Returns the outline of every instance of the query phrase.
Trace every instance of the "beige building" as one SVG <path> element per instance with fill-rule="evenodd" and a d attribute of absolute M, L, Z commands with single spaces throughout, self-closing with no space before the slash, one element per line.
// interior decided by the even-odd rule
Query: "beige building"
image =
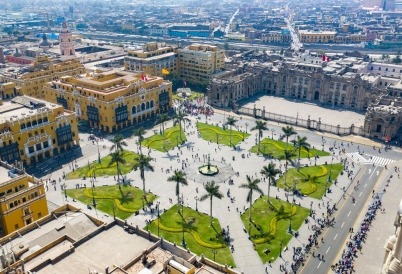
<path fill-rule="evenodd" d="M 336 40 L 335 39 L 336 32 L 326 31 L 320 31 L 316 32 L 316 31 L 303 30 L 299 30 L 299 39 L 301 43 L 332 43 Z"/>
<path fill-rule="evenodd" d="M 283 33 L 280 31 L 271 31 L 267 33 L 263 33 L 261 37 L 262 42 L 271 43 L 288 43 L 291 41 L 291 37 L 290 33 Z"/>
<path fill-rule="evenodd" d="M 180 76 L 186 81 L 197 83 L 201 81 L 208 81 L 215 74 L 220 72 L 224 70 L 224 59 L 225 57 L 224 50 L 220 50 L 217 46 L 205 45 L 198 44 L 194 44 L 184 48 L 178 48 L 177 52 L 179 59 L 179 68 Z"/>
<path fill-rule="evenodd" d="M 118 71 L 113 70 L 105 71 L 99 71 L 78 77 L 65 76 L 47 83 L 44 87 L 44 96 L 47 101 L 57 103 L 63 105 L 65 109 L 74 111 L 76 116 L 80 119 L 88 120 L 90 126 L 108 132 L 113 132 L 144 121 L 154 117 L 157 113 L 169 111 L 172 105 L 172 83 L 164 80 L 160 77 L 154 76 L 147 76 L 143 78 L 143 74 L 138 72 Z"/>
<path fill-rule="evenodd" d="M 124 61 L 124 65 L 126 70 L 135 71 L 141 71 L 148 75 L 152 75 L 162 77 L 162 69 L 166 70 L 173 73 L 174 72 L 178 73 L 178 61 L 177 54 L 172 46 L 161 46 L 156 42 L 147 43 L 143 48 L 144 49 L 129 51 L 127 56 L 125 56 Z"/>

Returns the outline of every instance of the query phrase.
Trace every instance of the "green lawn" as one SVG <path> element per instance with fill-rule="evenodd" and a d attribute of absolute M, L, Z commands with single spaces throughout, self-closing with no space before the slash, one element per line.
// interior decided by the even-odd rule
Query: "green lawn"
<path fill-rule="evenodd" d="M 218 219 L 213 218 L 213 227 L 209 226 L 210 217 L 209 216 L 186 207 L 184 207 L 184 216 L 185 220 L 184 227 L 195 232 L 205 244 L 212 247 L 205 247 L 196 242 L 195 237 L 187 231 L 184 234 L 187 246 L 190 250 L 198 255 L 204 254 L 207 257 L 213 260 L 214 256 L 212 251 L 214 246 L 218 245 L 215 249 L 217 252 L 215 260 L 219 263 L 235 267 L 234 261 L 230 251 L 225 242 L 222 236 L 217 236 L 221 229 Z M 182 241 L 182 232 L 183 222 L 181 214 L 177 214 L 177 205 L 175 205 L 160 216 L 160 222 L 159 233 L 165 239 L 171 242 L 175 242 L 177 245 L 181 245 Z M 143 229 L 150 230 L 153 234 L 158 235 L 158 224 L 154 221 Z M 172 231 L 167 231 L 161 228 L 163 225 L 165 229 L 167 228 Z M 241 252 L 239 249 L 234 252 Z"/>
<path fill-rule="evenodd" d="M 280 247 L 280 242 L 283 241 L 282 250 L 286 246 L 293 236 L 287 233 L 290 222 L 290 210 L 291 204 L 289 204 L 285 201 L 277 200 L 271 197 L 271 207 L 266 201 L 268 196 L 264 196 L 258 199 L 252 206 L 252 224 L 249 220 L 249 208 L 241 216 L 242 221 L 252 240 L 256 244 L 255 248 L 264 264 L 270 260 L 274 262 L 279 255 Z M 292 229 L 293 231 L 297 231 L 301 226 L 309 214 L 310 210 L 293 204 Z M 278 211 L 283 204 L 284 210 L 282 214 Z M 270 252 L 266 255 L 264 251 L 269 248 Z M 290 253 L 293 247 L 289 247 Z"/>
<path fill-rule="evenodd" d="M 186 141 L 186 137 L 182 128 L 181 133 L 181 140 L 180 137 L 180 129 L 179 125 L 164 130 L 164 136 L 165 140 L 163 142 L 163 138 L 161 134 L 156 134 L 150 137 L 145 139 L 141 144 L 149 148 L 164 152 L 171 150 L 173 147 L 177 146 L 177 143 L 181 144 L 181 141 Z"/>
<path fill-rule="evenodd" d="M 230 146 L 230 130 L 228 126 L 225 131 L 220 127 L 215 126 L 199 122 L 197 124 L 197 128 L 199 131 L 203 139 L 209 141 L 228 146 Z M 237 131 L 236 131 L 234 125 L 232 128 L 232 145 L 236 145 L 242 141 L 249 136 L 250 136 L 250 134 Z"/>
<path fill-rule="evenodd" d="M 110 155 L 109 155 L 101 159 L 101 163 L 98 163 L 98 161 L 94 161 L 93 163 L 90 163 L 90 167 L 88 171 L 88 165 L 83 166 L 76 170 L 67 174 L 67 179 L 77 179 L 91 176 L 91 172 L 95 164 L 95 174 L 99 177 L 107 175 L 117 175 L 117 171 L 116 164 L 111 165 L 113 166 L 108 167 L 111 157 Z M 134 158 L 138 157 L 138 154 L 125 150 L 123 158 L 127 161 L 124 165 L 119 164 L 120 170 L 122 174 L 128 174 L 132 169 L 132 167 L 135 162 Z"/>
<path fill-rule="evenodd" d="M 137 188 L 125 184 L 121 184 L 122 193 L 119 189 L 117 185 L 95 187 L 93 194 L 97 205 L 97 209 L 113 216 L 113 206 L 115 206 L 115 212 L 116 216 L 122 219 L 126 219 L 132 215 L 136 211 L 143 207 L 143 191 Z M 92 189 L 88 187 L 85 189 L 67 189 L 66 192 L 68 196 L 88 205 L 92 205 Z M 147 201 L 150 202 L 158 197 L 147 192 Z"/>
<path fill-rule="evenodd" d="M 343 169 L 343 165 L 339 163 L 332 165 L 332 170 L 330 165 L 326 165 L 305 167 L 301 167 L 298 172 L 296 168 L 290 168 L 287 173 L 286 180 L 287 185 L 292 189 L 297 185 L 297 189 L 302 193 L 316 199 L 321 199 L 322 195 L 324 195 L 329 172 L 331 169 L 331 181 L 335 180 Z M 287 188 L 284 184 L 283 176 L 276 181 L 276 186 L 282 188 Z M 333 184 L 330 182 L 328 182 L 327 186 L 328 188 Z M 310 179 L 308 179 L 308 175 L 310 175 Z"/>
<path fill-rule="evenodd" d="M 260 148 L 260 152 L 271 156 L 274 158 L 278 158 L 283 155 L 283 153 L 286 147 L 286 142 L 264 138 L 266 139 L 261 140 Z M 327 156 L 332 155 L 329 153 L 324 151 L 311 148 L 308 153 L 305 149 L 302 149 L 301 152 L 300 157 L 303 158 L 314 157 L 315 155 L 322 156 Z M 258 151 L 258 144 L 254 146 L 249 150 L 249 151 L 253 153 L 257 153 Z M 288 147 L 289 151 L 294 149 L 293 145 L 289 142 Z M 298 151 L 294 151 L 297 156 L 293 157 L 296 159 L 298 156 Z"/>

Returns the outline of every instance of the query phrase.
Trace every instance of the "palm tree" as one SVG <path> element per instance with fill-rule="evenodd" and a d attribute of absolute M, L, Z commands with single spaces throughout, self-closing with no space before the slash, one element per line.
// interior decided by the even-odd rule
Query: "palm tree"
<path fill-rule="evenodd" d="M 127 146 L 127 144 L 124 140 L 124 138 L 122 134 L 117 134 L 111 141 L 113 144 L 110 149 L 110 151 L 116 150 L 115 151 L 115 152 L 119 151 L 123 151 L 123 146 Z"/>
<path fill-rule="evenodd" d="M 258 151 L 260 151 L 260 138 L 262 137 L 263 131 L 264 130 L 268 130 L 267 126 L 266 128 L 267 123 L 261 120 L 255 121 L 256 125 L 250 130 L 258 130 Z"/>
<path fill-rule="evenodd" d="M 176 192 L 178 204 L 178 213 L 180 213 L 180 209 L 179 194 L 180 196 L 179 186 L 180 184 L 184 185 L 188 185 L 187 179 L 185 178 L 186 174 L 185 172 L 179 170 L 175 170 L 173 175 L 168 178 L 167 181 L 171 182 L 172 181 L 176 182 Z"/>
<path fill-rule="evenodd" d="M 219 190 L 219 185 L 215 184 L 214 180 L 210 182 L 212 183 L 204 185 L 204 187 L 207 192 L 207 193 L 201 196 L 200 201 L 203 201 L 207 199 L 208 198 L 210 198 L 210 226 L 212 226 L 212 201 L 213 197 L 220 199 L 224 196 L 223 195 Z"/>
<path fill-rule="evenodd" d="M 232 125 L 233 127 L 238 120 L 237 120 L 232 116 L 228 116 L 230 117 L 227 117 L 226 125 L 229 125 L 230 127 L 230 144 L 232 144 Z"/>
<path fill-rule="evenodd" d="M 286 148 L 285 148 L 287 151 L 288 147 L 288 138 L 293 135 L 297 134 L 297 132 L 292 128 L 294 127 L 288 126 L 284 127 L 282 127 L 282 130 L 284 134 L 283 137 L 286 137 Z"/>
<path fill-rule="evenodd" d="M 268 179 L 268 191 L 267 195 L 268 195 L 267 199 L 267 203 L 269 203 L 271 180 L 275 185 L 276 180 L 276 176 L 281 173 L 281 170 L 276 168 L 276 164 L 271 162 L 271 163 L 268 164 L 268 166 L 263 166 L 262 170 L 260 172 L 261 175 Z"/>
<path fill-rule="evenodd" d="M 144 136 L 146 132 L 143 128 L 139 128 L 134 131 L 134 136 L 137 136 L 141 154 L 142 154 L 142 141 L 145 139 Z"/>
<path fill-rule="evenodd" d="M 247 180 L 247 183 L 243 184 L 240 185 L 239 188 L 244 188 L 249 190 L 246 201 L 250 203 L 249 214 L 249 220 L 251 223 L 252 217 L 252 195 L 254 191 L 258 192 L 259 194 L 263 195 L 263 191 L 259 188 L 258 183 L 260 183 L 260 179 L 253 179 L 248 175 L 246 176 Z"/>
<path fill-rule="evenodd" d="M 290 150 L 285 150 L 283 155 L 278 159 L 283 160 L 285 160 L 285 166 L 284 181 L 284 185 L 288 185 L 286 183 L 286 177 L 287 173 L 288 165 L 289 162 L 293 164 L 292 156 L 293 157 L 297 155 L 292 151 Z"/>
<path fill-rule="evenodd" d="M 298 135 L 297 136 L 297 140 L 292 140 L 293 145 L 296 151 L 297 149 L 298 151 L 298 165 L 297 170 L 299 170 L 300 166 L 301 149 L 303 148 L 309 153 L 310 144 L 306 142 L 307 138 L 308 137 L 302 137 Z"/>
<path fill-rule="evenodd" d="M 140 172 L 140 178 L 142 179 L 143 183 L 143 189 L 144 197 L 144 201 L 146 201 L 146 197 L 145 178 L 145 169 L 148 169 L 153 172 L 154 170 L 154 168 L 150 163 L 153 159 L 150 157 L 140 154 L 139 157 L 134 158 L 134 160 L 137 162 L 133 165 L 133 169 L 135 169 L 139 168 Z"/>
<path fill-rule="evenodd" d="M 190 119 L 187 118 L 188 115 L 180 110 L 173 116 L 174 122 L 175 120 L 174 124 L 175 124 L 179 123 L 180 127 L 180 137 L 181 141 L 182 139 L 181 131 L 182 127 L 181 123 L 183 122 L 183 127 L 185 132 L 185 121 L 190 122 Z"/>
<path fill-rule="evenodd" d="M 119 164 L 125 164 L 126 162 L 126 161 L 123 157 L 123 153 L 119 151 L 117 151 L 110 154 L 111 158 L 110 162 L 108 163 L 108 167 L 109 167 L 116 163 L 117 171 L 117 180 L 119 189 L 121 192 L 120 180 L 119 182 L 120 169 Z"/>
<path fill-rule="evenodd" d="M 166 113 L 163 113 L 159 114 L 156 118 L 155 124 L 161 124 L 162 126 L 162 130 L 161 134 L 162 134 L 163 147 L 165 147 L 165 143 L 164 130 L 164 124 L 168 119 L 169 121 L 169 117 Z"/>

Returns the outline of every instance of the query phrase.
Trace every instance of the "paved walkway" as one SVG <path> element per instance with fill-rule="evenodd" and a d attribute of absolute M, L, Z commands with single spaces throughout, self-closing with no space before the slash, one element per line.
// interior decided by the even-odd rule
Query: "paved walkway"
<path fill-rule="evenodd" d="M 238 189 L 238 185 L 246 181 L 246 175 L 260 178 L 259 173 L 263 165 L 269 164 L 269 159 L 253 154 L 243 159 L 240 154 L 246 153 L 255 143 L 254 134 L 239 144 L 240 150 L 214 144 L 203 140 L 193 133 L 195 129 L 194 119 L 192 125 L 186 129 L 188 141 L 180 153 L 177 148 L 167 153 L 152 151 L 150 156 L 156 158 L 156 162 L 152 162 L 155 168 L 154 173 L 147 171 L 145 175 L 147 188 L 160 197 L 160 209 L 167 209 L 171 207 L 170 198 L 176 201 L 175 190 L 175 183 L 167 182 L 167 177 L 171 175 L 166 173 L 166 169 L 172 167 L 172 169 L 181 168 L 181 163 L 177 162 L 177 153 L 179 153 L 180 161 L 188 159 L 190 167 L 202 165 L 203 161 L 203 155 L 209 154 L 217 161 L 224 157 L 227 165 L 231 166 L 235 172 L 239 171 L 239 176 L 232 175 L 235 184 L 229 186 L 226 182 L 221 184 L 221 192 L 225 194 L 230 189 L 231 195 L 235 200 L 233 204 L 226 195 L 220 200 L 214 199 L 213 215 L 219 219 L 222 227 L 230 227 L 232 242 L 235 248 L 233 255 L 238 269 L 242 270 L 246 273 L 262 273 L 264 267 L 257 253 L 253 250 L 252 245 L 243 229 L 243 225 L 240 219 L 237 209 L 241 212 L 247 207 L 246 198 L 247 192 L 243 189 Z M 338 185 L 331 188 L 332 192 L 321 201 L 316 200 L 308 197 L 296 198 L 296 202 L 309 209 L 311 202 L 318 215 L 324 212 L 324 207 L 318 208 L 318 202 L 333 203 L 338 201 L 342 194 L 342 187 L 347 187 L 350 182 L 345 175 L 340 177 Z M 180 188 L 185 198 L 185 205 L 195 208 L 195 197 L 202 195 L 204 191 L 200 182 L 189 181 L 189 186 Z M 128 222 L 141 227 L 145 227 L 145 221 L 157 217 L 149 212 L 140 211 L 140 215 L 129 217 Z M 47 195 L 48 200 L 58 205 L 62 205 L 65 201 L 64 194 L 59 191 L 60 187 L 58 182 L 56 191 L 50 186 Z M 307 241 L 310 231 L 305 223 L 301 228 L 299 239 L 293 238 L 289 244 L 289 250 L 293 246 L 300 246 Z M 291 261 L 293 255 L 289 252 L 283 252 L 283 260 L 279 259 L 268 269 L 270 273 L 278 273 L 279 264 Z M 82 203 L 69 201 L 74 204 L 82 207 L 84 212 L 95 215 L 105 221 L 111 221 L 111 217 L 97 211 L 88 209 Z M 126 175 L 133 185 L 142 189 L 142 183 L 139 177 L 139 171 L 133 171 Z M 83 166 L 97 160 L 97 153 L 89 156 L 78 159 L 76 164 Z M 51 174 L 51 178 L 58 180 L 62 177 L 63 171 L 66 173 L 70 172 L 69 166 L 67 165 Z M 116 184 L 112 177 L 97 178 L 96 185 L 111 185 Z M 61 181 L 69 188 L 75 188 L 75 184 L 89 184 L 89 181 L 79 180 Z M 282 199 L 286 199 L 284 190 L 271 187 L 271 197 L 278 195 Z M 198 203 L 199 212 L 209 212 L 209 202 Z M 128 150 L 137 151 L 134 137 L 127 140 Z M 318 159 L 316 164 L 322 164 L 326 161 L 331 163 L 331 156 Z M 301 164 L 313 165 L 314 161 L 302 159 Z M 106 140 L 99 144 L 110 148 L 111 143 Z M 101 157 L 108 155 L 110 150 L 106 149 L 101 152 Z M 262 182 L 261 187 L 266 194 L 267 183 Z M 154 131 L 148 130 L 146 137 L 153 135 Z M 311 142 L 313 146 L 320 147 L 319 143 Z M 241 126 L 244 131 L 244 121 L 240 121 Z M 334 158 L 334 163 L 339 162 L 340 158 Z M 172 122 L 168 122 L 166 127 L 172 126 Z M 279 168 L 280 161 L 274 160 Z M 159 132 L 159 125 L 153 129 Z M 197 153 L 200 159 L 193 158 Z M 148 149 L 144 148 L 142 152 L 146 153 Z M 358 172 L 357 166 L 353 171 Z M 247 130 L 250 134 L 250 125 Z M 231 160 L 234 155 L 235 161 Z M 273 136 L 277 139 L 277 135 Z"/>

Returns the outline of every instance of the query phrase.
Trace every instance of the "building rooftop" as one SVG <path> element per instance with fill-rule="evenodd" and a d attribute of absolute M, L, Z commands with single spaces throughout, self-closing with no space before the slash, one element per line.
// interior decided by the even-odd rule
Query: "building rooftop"
<path fill-rule="evenodd" d="M 12 178 L 10 177 L 9 176 L 9 172 L 10 170 L 2 166 L 0 166 L 0 185 L 6 182 Z"/>
<path fill-rule="evenodd" d="M 0 122 L 4 122 L 6 120 L 10 121 L 36 115 L 40 113 L 46 112 L 61 107 L 60 105 L 43 100 L 27 96 L 18 96 L 10 100 L 4 100 L 2 105 L 0 105 Z"/>

